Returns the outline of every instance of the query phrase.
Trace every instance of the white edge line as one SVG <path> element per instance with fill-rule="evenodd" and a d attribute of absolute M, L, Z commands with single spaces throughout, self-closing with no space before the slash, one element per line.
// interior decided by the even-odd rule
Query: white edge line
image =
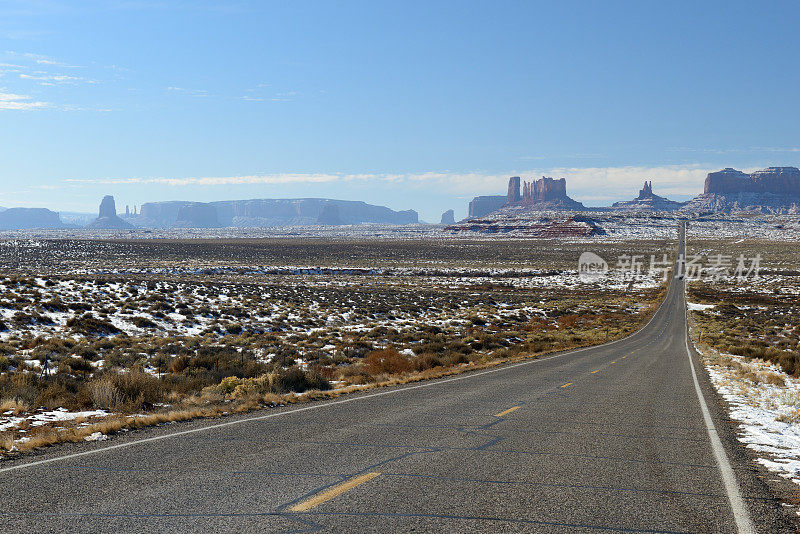
<path fill-rule="evenodd" d="M 549 360 L 609 346 L 624 341 L 629 340 L 646 329 L 659 313 L 666 301 L 665 299 L 650 319 L 641 329 L 626 337 L 599 345 L 587 347 L 543 358 L 533 359 L 513 364 L 503 365 L 493 369 L 475 372 L 468 372 L 460 376 L 440 380 L 436 380 L 412 386 L 401 387 L 354 397 L 316 404 L 310 406 L 258 416 L 250 417 L 152 437 L 144 438 L 99 448 L 46 459 L 19 464 L 0 469 L 0 474 L 46 464 L 96 454 L 128 447 L 221 428 L 250 422 L 259 421 L 332 406 L 421 388 L 429 387 L 503 371 L 526 365 L 542 362 Z"/>
<path fill-rule="evenodd" d="M 741 534 L 753 534 L 757 533 L 741 494 L 740 489 L 733 470 L 712 419 L 699 383 L 692 358 L 689 343 L 688 321 L 685 300 L 685 290 L 682 303 L 684 310 L 686 329 L 685 338 L 686 350 L 696 393 L 698 398 L 708 434 L 710 439 L 713 453 L 718 465 L 730 505 L 732 509 L 737 530 Z"/>

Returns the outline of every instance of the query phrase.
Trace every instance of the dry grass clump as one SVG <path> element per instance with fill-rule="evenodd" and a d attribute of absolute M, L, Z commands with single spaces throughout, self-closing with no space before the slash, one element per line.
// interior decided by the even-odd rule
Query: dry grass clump
<path fill-rule="evenodd" d="M 66 326 L 76 333 L 87 336 L 105 336 L 118 334 L 122 332 L 109 321 L 94 317 L 90 312 L 81 316 L 75 316 L 67 321 Z"/>
<path fill-rule="evenodd" d="M 155 377 L 139 371 L 121 374 L 109 373 L 91 382 L 88 387 L 94 407 L 109 410 L 118 410 L 126 412 L 138 411 L 142 409 L 147 409 L 162 401 L 165 394 L 163 383 Z"/>
<path fill-rule="evenodd" d="M 794 409 L 789 412 L 782 413 L 777 416 L 776 421 L 782 422 L 790 424 L 795 424 L 800 423 L 800 409 Z"/>
<path fill-rule="evenodd" d="M 364 364 L 365 369 L 370 375 L 375 376 L 386 374 L 399 374 L 406 373 L 414 369 L 414 365 L 411 360 L 394 349 L 390 348 L 373 351 L 367 354 Z"/>
<path fill-rule="evenodd" d="M 729 360 L 728 367 L 734 369 L 734 376 L 739 379 L 747 380 L 755 384 L 762 384 L 773 385 L 782 387 L 786 385 L 785 380 L 780 374 L 772 371 L 760 369 L 758 365 L 752 365 L 748 363 L 744 363 L 734 360 Z"/>
<path fill-rule="evenodd" d="M 305 371 L 295 366 L 287 369 L 277 369 L 269 373 L 256 377 L 247 378 L 229 377 L 224 378 L 218 385 L 208 387 L 203 390 L 203 394 L 218 393 L 230 398 L 240 399 L 259 396 L 263 397 L 269 394 L 284 394 L 292 392 L 301 393 L 311 390 L 325 391 L 331 389 L 330 383 L 316 371 Z"/>
<path fill-rule="evenodd" d="M 26 404 L 16 399 L 5 399 L 0 402 L 0 413 L 5 413 L 9 412 L 13 415 L 18 415 L 29 410 L 29 405 Z"/>

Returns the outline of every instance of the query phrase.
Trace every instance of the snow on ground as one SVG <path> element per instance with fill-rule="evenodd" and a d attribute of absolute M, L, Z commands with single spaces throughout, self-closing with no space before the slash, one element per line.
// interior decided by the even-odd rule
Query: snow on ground
<path fill-rule="evenodd" d="M 711 309 L 715 307 L 715 305 L 711 304 L 703 304 L 693 303 L 687 302 L 687 306 L 688 310 L 693 311 L 707 311 L 705 310 Z"/>
<path fill-rule="evenodd" d="M 34 427 L 43 426 L 49 423 L 69 421 L 94 417 L 104 417 L 110 414 L 104 410 L 100 410 L 73 412 L 68 411 L 66 408 L 59 408 L 51 411 L 43 410 L 28 414 L 16 416 L 10 411 L 0 414 L 0 431 L 11 430 L 20 427 L 21 424 L 27 421 L 29 426 Z"/>
<path fill-rule="evenodd" d="M 56 239 L 174 239 L 295 238 L 299 236 L 319 238 L 375 238 L 399 240 L 439 239 L 445 236 L 449 239 L 514 239 L 527 236 L 514 231 L 486 234 L 475 232 L 451 232 L 443 225 L 421 223 L 406 225 L 367 224 L 336 226 L 298 226 L 250 228 L 190 229 L 161 229 L 139 228 L 132 230 L 65 229 L 23 230 L 0 231 L 0 246 L 18 247 L 22 239 L 27 247 L 32 243 L 43 247 L 41 240 Z M 720 213 L 701 216 L 683 212 L 626 212 L 592 211 L 578 212 L 560 211 L 552 212 L 542 211 L 529 214 L 518 221 L 524 225 L 526 219 L 548 218 L 561 220 L 575 215 L 589 218 L 605 230 L 606 234 L 589 238 L 556 238 L 559 242 L 572 241 L 615 241 L 631 239 L 655 239 L 674 237 L 677 219 L 689 218 L 693 234 L 698 237 L 749 238 L 795 241 L 800 237 L 800 217 L 796 215 L 753 214 L 742 216 Z"/>
<path fill-rule="evenodd" d="M 759 455 L 758 462 L 779 475 L 800 485 L 800 380 L 793 378 L 774 365 L 759 359 L 748 360 L 739 356 L 724 354 L 711 358 L 706 357 L 706 365 L 715 388 L 731 405 L 731 417 L 740 423 L 739 440 Z"/>

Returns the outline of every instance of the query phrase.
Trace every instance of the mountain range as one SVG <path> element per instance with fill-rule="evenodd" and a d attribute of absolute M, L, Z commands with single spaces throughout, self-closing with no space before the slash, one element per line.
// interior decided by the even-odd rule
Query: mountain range
<path fill-rule="evenodd" d="M 0 208 L 0 230 L 75 228 L 130 230 L 137 228 L 243 228 L 310 225 L 325 226 L 371 224 L 403 225 L 420 223 L 415 210 L 396 211 L 386 207 L 355 201 L 319 198 L 234 200 L 204 203 L 187 201 L 150 202 L 119 217 L 113 197 L 107 196 L 102 201 L 97 218 L 79 213 L 59 213 L 43 208 Z M 703 193 L 688 202 L 676 202 L 655 194 L 652 181 L 645 181 L 637 197 L 629 201 L 617 202 L 607 208 L 587 208 L 567 195 L 567 180 L 547 177 L 528 182 L 516 176 L 510 178 L 506 195 L 484 196 L 475 197 L 469 204 L 468 220 L 496 214 L 505 218 L 519 216 L 529 212 L 562 211 L 647 211 L 656 212 L 677 211 L 695 213 L 755 213 L 800 214 L 800 169 L 793 167 L 769 167 L 749 174 L 731 168 L 709 173 L 705 180 Z M 449 224 L 453 215 L 449 211 L 443 214 L 442 224 Z"/>

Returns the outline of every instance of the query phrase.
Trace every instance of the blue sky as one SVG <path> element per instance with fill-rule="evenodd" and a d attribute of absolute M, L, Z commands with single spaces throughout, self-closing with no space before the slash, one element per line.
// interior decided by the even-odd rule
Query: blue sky
<path fill-rule="evenodd" d="M 464 217 L 468 200 L 478 194 L 502 194 L 509 175 L 567 177 L 569 195 L 591 206 L 634 197 L 644 179 L 654 179 L 654 191 L 681 200 L 700 192 L 705 172 L 728 166 L 743 168 L 800 164 L 800 67 L 799 4 L 792 2 L 419 2 L 93 1 L 73 2 L 0 0 L 0 206 L 44 206 L 61 211 L 95 211 L 103 194 L 114 194 L 119 205 L 174 199 L 205 200 L 315 196 L 362 200 L 401 209 L 416 209 L 431 222 L 449 207 Z"/>

